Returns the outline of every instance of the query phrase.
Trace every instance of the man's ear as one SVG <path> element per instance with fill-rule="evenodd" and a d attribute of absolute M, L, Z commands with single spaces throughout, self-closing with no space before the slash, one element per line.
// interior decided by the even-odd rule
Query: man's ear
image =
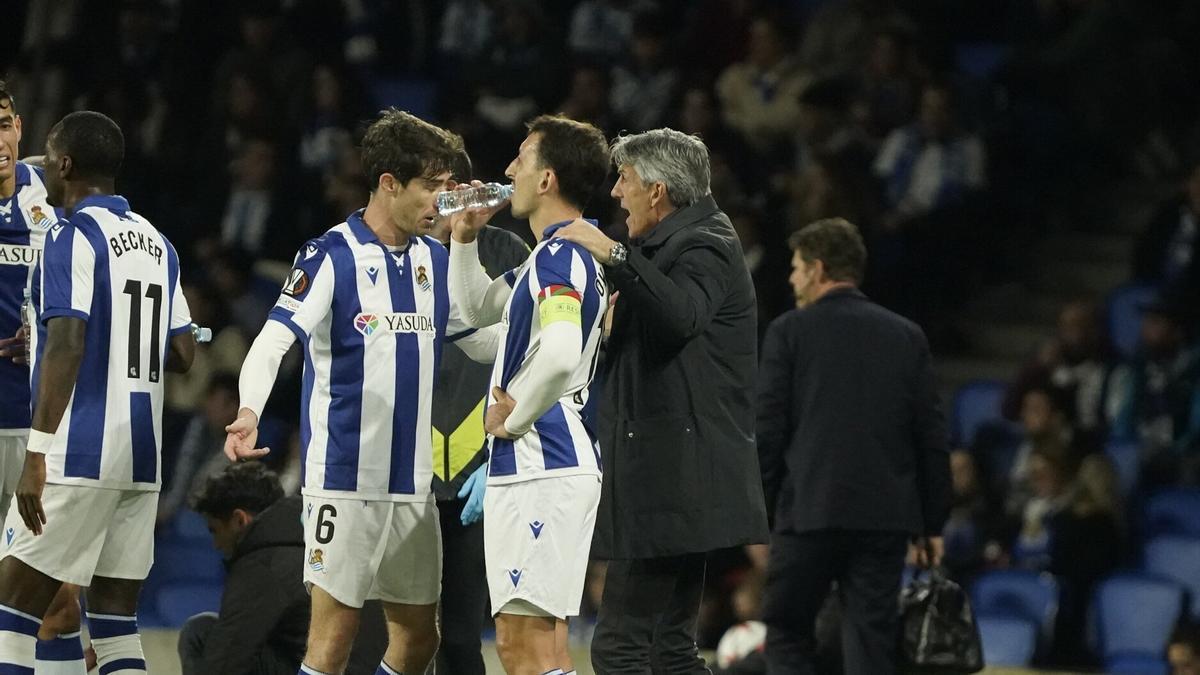
<path fill-rule="evenodd" d="M 555 183 L 557 179 L 555 173 L 550 169 L 542 170 L 538 186 L 538 194 L 544 194 L 548 193 Z"/>
<path fill-rule="evenodd" d="M 656 182 L 650 185 L 650 205 L 652 209 L 664 201 L 667 197 L 667 192 L 665 184 L 661 182 Z"/>
<path fill-rule="evenodd" d="M 386 192 L 395 192 L 401 187 L 398 180 L 391 173 L 384 173 L 380 175 L 377 184 L 377 189 Z"/>
<path fill-rule="evenodd" d="M 73 159 L 68 155 L 60 155 L 57 167 L 47 167 L 47 169 L 53 168 L 57 169 L 60 177 L 64 180 L 71 180 L 73 177 Z"/>
<path fill-rule="evenodd" d="M 813 272 L 813 281 L 819 283 L 824 283 L 829 281 L 824 265 L 823 261 L 819 259 L 815 259 L 811 265 Z"/>
<path fill-rule="evenodd" d="M 18 143 L 20 142 L 22 133 L 22 119 L 20 115 L 14 115 L 14 127 L 16 134 L 16 139 Z"/>
<path fill-rule="evenodd" d="M 253 521 L 254 517 L 251 513 L 243 509 L 234 509 L 231 515 L 233 519 L 242 530 L 250 525 L 249 524 Z"/>

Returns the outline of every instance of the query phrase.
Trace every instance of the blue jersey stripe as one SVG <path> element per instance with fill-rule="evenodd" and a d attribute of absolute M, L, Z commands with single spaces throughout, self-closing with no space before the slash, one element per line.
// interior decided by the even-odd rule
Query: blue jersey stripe
<path fill-rule="evenodd" d="M 397 333 L 394 338 L 396 342 L 395 373 L 395 405 L 392 412 L 392 441 L 388 492 L 410 494 L 414 492 L 413 478 L 417 425 L 418 396 L 420 385 L 420 348 L 417 334 L 411 333 Z M 399 270 L 395 264 L 386 264 L 391 292 L 392 311 L 408 313 L 415 312 L 416 308 L 412 276 L 415 272 L 411 254 L 414 248 L 421 245 L 414 241 L 403 255 L 405 264 Z M 385 258 L 392 256 L 385 249 Z"/>
<path fill-rule="evenodd" d="M 132 481 L 154 483 L 157 479 L 158 450 L 156 441 L 152 399 L 149 392 L 130 392 L 130 414 L 132 457 Z"/>
<path fill-rule="evenodd" d="M 514 440 L 493 437 L 493 443 L 489 459 L 489 476 L 510 476 L 517 474 Z"/>
<path fill-rule="evenodd" d="M 601 311 L 600 304 L 602 293 L 599 286 L 602 282 L 597 278 L 597 270 L 594 259 L 585 249 L 579 248 L 575 252 L 583 264 L 585 271 L 585 287 L 577 290 L 580 294 L 582 299 L 582 321 L 581 325 L 582 335 L 581 347 L 585 352 L 599 311 Z"/>
<path fill-rule="evenodd" d="M 95 252 L 92 300 L 88 325 L 85 337 L 85 351 L 76 384 L 72 406 L 64 469 L 65 477 L 100 478 L 102 441 L 97 432 L 104 430 L 107 399 L 110 337 L 112 329 L 111 288 L 108 247 L 97 222 L 85 214 L 77 213 L 72 218 L 73 228 L 77 233 L 85 236 Z"/>
<path fill-rule="evenodd" d="M 43 280 L 40 316 L 44 316 L 46 311 L 52 308 L 59 309 L 72 307 L 72 279 L 74 239 L 80 233 L 77 226 L 64 226 L 59 232 L 57 237 L 47 236 L 43 261 Z M 80 215 L 81 220 L 87 216 Z"/>
<path fill-rule="evenodd" d="M 544 468 L 548 470 L 575 467 L 579 466 L 579 462 L 561 404 L 557 402 L 535 422 L 534 428 L 538 433 L 543 455 Z"/>
<path fill-rule="evenodd" d="M 348 242 L 341 236 L 329 236 L 327 240 L 327 252 L 333 264 L 334 278 L 333 317 L 351 317 L 351 320 L 331 323 L 330 397 L 324 488 L 334 490 L 353 490 L 357 489 L 362 411 L 362 385 L 364 373 L 364 336 L 352 327 L 352 318 L 362 312 L 356 281 L 356 261 Z"/>
<path fill-rule="evenodd" d="M 300 425 L 299 429 L 301 453 L 301 485 L 307 485 L 306 481 L 308 453 L 312 436 L 312 426 L 310 412 L 310 408 L 314 385 L 315 371 L 312 357 L 306 337 L 301 341 L 304 358 L 304 367 L 302 373 L 302 387 L 300 401 Z M 292 324 L 293 332 L 299 335 L 304 334 Z"/>

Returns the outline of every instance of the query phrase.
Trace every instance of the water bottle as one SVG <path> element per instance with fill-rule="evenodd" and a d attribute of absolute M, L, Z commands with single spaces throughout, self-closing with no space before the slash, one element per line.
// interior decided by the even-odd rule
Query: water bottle
<path fill-rule="evenodd" d="M 27 286 L 24 290 L 23 299 L 20 310 L 20 316 L 21 324 L 24 334 L 25 357 L 28 362 L 32 357 L 32 335 L 34 319 L 34 309 L 31 296 L 31 289 Z"/>
<path fill-rule="evenodd" d="M 488 208 L 497 206 L 509 198 L 513 192 L 513 186 L 496 183 L 488 183 L 482 186 L 464 190 L 457 190 L 440 192 L 437 196 L 437 204 L 439 215 L 446 216 L 467 209 Z"/>
<path fill-rule="evenodd" d="M 212 328 L 200 326 L 194 323 L 190 324 L 192 333 L 197 343 L 209 343 L 212 339 Z"/>

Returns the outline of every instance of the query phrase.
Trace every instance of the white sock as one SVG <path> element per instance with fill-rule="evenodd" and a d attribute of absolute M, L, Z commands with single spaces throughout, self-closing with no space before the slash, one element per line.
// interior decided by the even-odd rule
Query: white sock
<path fill-rule="evenodd" d="M 103 675 L 146 675 L 146 667 L 135 616 L 108 615 L 88 612 L 87 616 L 89 629 L 92 640 L 92 646 L 96 653 L 99 671 Z"/>
<path fill-rule="evenodd" d="M 563 675 L 576 675 L 576 670 L 571 670 L 569 671 L 565 671 L 564 670 Z"/>
<path fill-rule="evenodd" d="M 565 675 L 559 667 L 555 669 L 551 670 L 544 673 L 541 675 Z"/>
<path fill-rule="evenodd" d="M 37 641 L 37 634 L 41 626 L 41 620 L 37 618 L 6 606 L 0 605 L 0 668 L 9 672 L 32 675 L 35 662 L 35 653 Z"/>
<path fill-rule="evenodd" d="M 36 650 L 36 664 L 34 670 L 35 675 L 86 675 L 86 668 L 81 640 L 79 632 L 60 635 L 52 640 L 38 640 Z"/>
<path fill-rule="evenodd" d="M 308 666 L 302 663 L 299 671 L 297 675 L 331 675 Z"/>

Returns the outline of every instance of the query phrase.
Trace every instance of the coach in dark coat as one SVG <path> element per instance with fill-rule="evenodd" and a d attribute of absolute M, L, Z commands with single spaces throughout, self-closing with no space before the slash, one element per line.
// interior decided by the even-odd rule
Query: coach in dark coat
<path fill-rule="evenodd" d="M 603 390 L 597 431 L 604 465 L 603 487 L 593 544 L 594 557 L 610 560 L 591 657 L 598 672 L 609 673 L 660 672 L 707 672 L 695 649 L 695 628 L 703 587 L 706 551 L 767 541 L 767 527 L 754 441 L 754 388 L 757 349 L 755 293 L 736 232 L 710 195 L 708 153 L 701 140 L 666 128 L 617 139 L 612 154 L 620 174 L 612 193 L 629 213 L 630 247 L 611 241 L 598 230 L 578 223 L 559 233 L 586 246 L 604 266 L 608 281 L 617 294 L 599 378 Z"/>
<path fill-rule="evenodd" d="M 843 604 L 843 649 L 846 675 L 888 675 L 895 672 L 897 601 L 902 570 L 911 540 L 941 557 L 941 531 L 950 507 L 949 461 L 944 421 L 938 402 L 927 341 L 920 327 L 872 302 L 857 289 L 867 256 L 858 229 L 843 219 L 816 221 L 793 236 L 792 286 L 805 308 L 788 312 L 771 323 L 764 343 L 757 432 L 765 491 L 775 517 L 763 612 L 768 628 L 766 652 L 769 673 L 814 673 L 814 618 L 836 580 Z"/>

